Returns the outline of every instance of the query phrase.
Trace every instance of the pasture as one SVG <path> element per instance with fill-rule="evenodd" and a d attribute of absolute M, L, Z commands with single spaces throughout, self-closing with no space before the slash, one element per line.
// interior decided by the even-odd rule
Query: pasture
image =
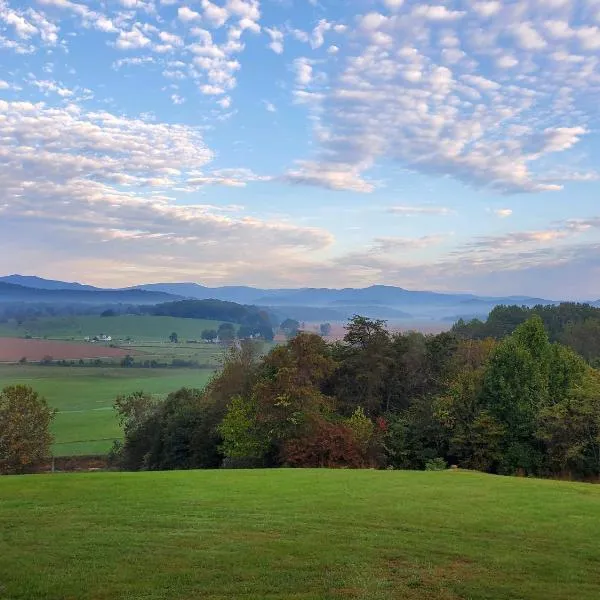
<path fill-rule="evenodd" d="M 177 333 L 180 340 L 200 340 L 202 331 L 206 329 L 217 329 L 221 322 L 216 321 L 145 315 L 121 315 L 113 317 L 85 316 L 34 318 L 19 323 L 12 321 L 5 323 L 0 323 L 0 336 L 11 337 L 23 337 L 27 335 L 37 338 L 41 338 L 73 340 L 82 340 L 88 336 L 92 337 L 103 333 L 111 336 L 118 343 L 130 338 L 136 342 L 155 341 L 167 341 L 172 332 Z"/>
<path fill-rule="evenodd" d="M 128 369 L 115 366 L 89 367 L 70 367 L 27 365 L 0 365 L 0 387 L 16 384 L 30 385 L 48 400 L 49 404 L 58 410 L 51 430 L 56 439 L 52 449 L 55 456 L 105 454 L 110 448 L 114 440 L 123 437 L 112 408 L 115 396 L 141 390 L 161 397 L 182 387 L 203 388 L 212 374 L 213 369 Z"/>
<path fill-rule="evenodd" d="M 56 360 L 65 359 L 70 360 L 103 358 L 120 359 L 133 352 L 127 349 L 115 348 L 102 344 L 77 343 L 60 341 L 37 339 L 24 339 L 0 337 L 0 362 L 17 362 L 23 359 L 30 361 L 38 362 L 47 357 Z"/>
<path fill-rule="evenodd" d="M 63 474 L 5 477 L 0 480 L 0 597 L 16 600 L 115 600 L 124 598 L 152 600 L 230 599 L 375 600 L 456 600 L 566 600 L 594 600 L 600 597 L 600 487 L 586 484 L 500 477 L 468 472 L 337 471 L 331 470 L 281 470 Z"/>

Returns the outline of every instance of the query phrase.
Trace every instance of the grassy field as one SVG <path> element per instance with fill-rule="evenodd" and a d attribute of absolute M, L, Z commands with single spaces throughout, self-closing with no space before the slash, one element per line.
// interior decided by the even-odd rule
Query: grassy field
<path fill-rule="evenodd" d="M 122 474 L 106 473 L 5 477 L 0 480 L 0 597 L 12 600 L 182 600 L 269 599 L 336 600 L 342 598 L 369 600 L 413 599 L 438 600 L 470 599 L 595 600 L 600 597 L 600 486 L 500 477 L 464 472 L 333 471 L 321 470 L 258 470 Z"/>
<path fill-rule="evenodd" d="M 93 336 L 103 333 L 111 336 L 116 342 L 131 338 L 137 342 L 167 340 L 172 332 L 176 332 L 181 341 L 190 340 L 199 340 L 204 329 L 217 329 L 221 322 L 205 320 L 143 315 L 122 315 L 114 317 L 86 316 L 62 317 L 27 320 L 20 325 L 13 321 L 6 323 L 0 323 L 0 337 L 22 337 L 29 335 L 36 337 L 47 337 L 51 339 L 70 339 L 81 340 L 87 336 Z"/>
<path fill-rule="evenodd" d="M 114 439 L 120 438 L 122 433 L 118 426 L 112 406 L 116 396 L 139 390 L 162 396 L 185 386 L 203 388 L 213 371 L 208 369 L 125 369 L 118 367 L 48 367 L 29 365 L 0 365 L 0 387 L 19 383 L 30 385 L 48 399 L 49 403 L 59 411 L 52 427 L 55 440 L 53 451 L 56 456 L 63 456 L 106 453 L 112 445 Z"/>

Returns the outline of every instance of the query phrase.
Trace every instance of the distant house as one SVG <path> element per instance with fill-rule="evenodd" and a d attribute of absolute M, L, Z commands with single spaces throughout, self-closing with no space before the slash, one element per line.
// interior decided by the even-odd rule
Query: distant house
<path fill-rule="evenodd" d="M 99 342 L 111 342 L 112 340 L 112 336 L 105 334 L 100 334 L 92 337 L 88 336 L 84 337 L 84 341 L 92 343 Z"/>

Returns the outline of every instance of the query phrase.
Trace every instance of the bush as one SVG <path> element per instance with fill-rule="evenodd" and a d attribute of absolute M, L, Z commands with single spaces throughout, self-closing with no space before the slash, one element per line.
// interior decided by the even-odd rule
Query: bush
<path fill-rule="evenodd" d="M 425 471 L 442 471 L 447 470 L 448 466 L 446 462 L 443 458 L 438 457 L 427 461 L 425 465 Z"/>

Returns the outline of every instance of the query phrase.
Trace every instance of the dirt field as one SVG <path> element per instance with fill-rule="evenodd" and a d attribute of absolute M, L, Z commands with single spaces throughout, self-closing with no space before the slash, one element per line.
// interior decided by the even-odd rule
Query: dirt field
<path fill-rule="evenodd" d="M 40 361 L 47 357 L 51 357 L 55 360 L 62 360 L 104 358 L 116 358 L 125 356 L 134 352 L 119 348 L 114 348 L 88 343 L 86 344 L 44 340 L 6 338 L 0 338 L 0 362 L 15 362 L 24 357 L 29 361 Z"/>

